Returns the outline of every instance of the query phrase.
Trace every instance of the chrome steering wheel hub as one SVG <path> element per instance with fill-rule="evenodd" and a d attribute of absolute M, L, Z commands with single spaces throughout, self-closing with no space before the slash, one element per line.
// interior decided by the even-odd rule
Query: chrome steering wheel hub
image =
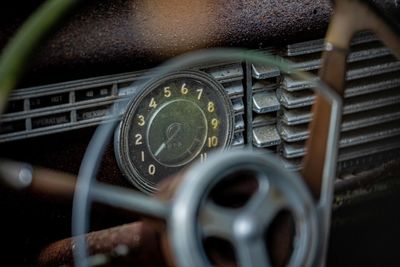
<path fill-rule="evenodd" d="M 318 237 L 318 229 L 316 207 L 300 176 L 283 168 L 279 161 L 270 155 L 262 155 L 247 151 L 231 151 L 222 155 L 215 155 L 205 163 L 196 165 L 188 171 L 172 202 L 171 216 L 169 222 L 171 241 L 177 262 L 179 266 L 212 266 L 205 249 L 203 240 L 210 237 L 222 238 L 232 244 L 239 266 L 245 267 L 272 266 L 264 238 L 264 234 L 269 228 L 279 212 L 286 210 L 293 216 L 295 229 L 293 250 L 287 266 L 311 266 L 317 251 Z M 244 174 L 250 174 L 257 184 L 257 188 L 252 192 L 243 206 L 234 208 L 222 205 L 213 200 L 212 193 L 220 183 Z"/>

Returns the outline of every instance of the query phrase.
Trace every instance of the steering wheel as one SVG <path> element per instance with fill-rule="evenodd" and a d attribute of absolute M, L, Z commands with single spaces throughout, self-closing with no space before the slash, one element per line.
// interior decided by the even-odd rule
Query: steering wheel
<path fill-rule="evenodd" d="M 295 230 L 292 255 L 287 266 L 310 266 L 323 264 L 329 227 L 332 187 L 335 169 L 337 140 L 341 115 L 341 99 L 321 82 L 307 74 L 294 71 L 291 75 L 314 82 L 314 88 L 332 104 L 331 122 L 332 130 L 328 139 L 327 165 L 323 182 L 324 187 L 319 202 L 315 204 L 301 177 L 287 170 L 270 155 L 263 155 L 247 151 L 234 151 L 222 153 L 214 156 L 203 165 L 199 164 L 190 169 L 183 176 L 182 183 L 166 194 L 172 195 L 168 202 L 143 195 L 134 191 L 105 184 L 95 180 L 96 172 L 105 146 L 112 135 L 116 122 L 105 124 L 99 127 L 90 143 L 82 163 L 74 199 L 73 220 L 73 233 L 76 238 L 75 263 L 79 266 L 87 266 L 88 262 L 84 235 L 87 231 L 91 202 L 98 202 L 115 207 L 127 209 L 165 222 L 167 226 L 168 245 L 178 266 L 212 266 L 203 243 L 204 239 L 212 237 L 221 238 L 231 243 L 237 255 L 239 266 L 247 267 L 256 266 L 270 266 L 269 250 L 263 237 L 280 211 L 287 210 L 293 215 Z M 212 61 L 237 60 L 250 62 L 254 64 L 273 65 L 288 73 L 292 71 L 284 60 L 262 53 L 232 49 L 216 49 L 190 53 L 176 58 L 157 69 L 149 82 L 167 73 Z M 247 183 L 253 179 L 258 187 L 248 195 L 248 202 L 239 209 L 217 205 L 212 200 L 212 192 L 222 183 L 234 184 L 231 179 L 250 172 Z M 147 80 L 138 85 L 139 88 L 148 82 Z M 172 179 L 171 184 L 177 183 Z"/>
<path fill-rule="evenodd" d="M 239 265 L 245 267 L 272 266 L 265 238 L 266 233 L 279 212 L 286 210 L 293 216 L 295 234 L 292 254 L 286 266 L 311 266 L 317 251 L 319 232 L 315 204 L 300 177 L 294 173 L 284 169 L 274 156 L 257 154 L 247 151 L 232 151 L 221 155 L 215 155 L 205 164 L 198 164 L 192 167 L 186 174 L 171 203 L 171 207 L 167 222 L 175 258 L 179 266 L 212 266 L 206 255 L 206 250 L 202 241 L 208 238 L 221 238 L 231 243 Z M 245 179 L 248 184 L 253 178 L 258 187 L 250 195 L 248 201 L 239 208 L 233 208 L 225 205 L 219 204 L 212 198 L 212 194 L 219 194 L 217 186 L 223 184 L 233 186 L 240 181 L 240 178 Z"/>
<path fill-rule="evenodd" d="M 286 170 L 271 156 L 263 156 L 248 152 L 232 152 L 214 157 L 205 165 L 197 165 L 186 174 L 184 180 L 170 203 L 145 196 L 131 190 L 108 185 L 95 181 L 96 172 L 106 143 L 112 134 L 116 121 L 99 127 L 90 144 L 81 167 L 74 200 L 73 221 L 73 234 L 77 236 L 77 244 L 75 257 L 77 266 L 85 266 L 89 263 L 85 249 L 85 239 L 83 234 L 87 232 L 88 216 L 92 202 L 101 202 L 112 206 L 125 208 L 167 222 L 169 235 L 176 262 L 180 266 L 211 266 L 202 243 L 203 238 L 216 236 L 230 241 L 238 255 L 239 266 L 270 266 L 269 250 L 262 237 L 280 211 L 287 210 L 293 214 L 295 230 L 294 246 L 288 266 L 309 266 L 322 264 L 324 260 L 329 225 L 332 190 L 337 152 L 337 143 L 341 113 L 341 99 L 321 82 L 306 74 L 290 69 L 289 64 L 283 60 L 261 53 L 238 50 L 216 50 L 205 52 L 191 53 L 168 63 L 157 71 L 153 79 L 172 70 L 176 70 L 210 61 L 237 60 L 258 64 L 278 66 L 282 71 L 302 79 L 314 82 L 315 87 L 321 95 L 325 96 L 332 109 L 330 126 L 332 130 L 327 141 L 328 149 L 324 174 L 323 191 L 316 206 L 300 177 Z M 244 170 L 252 174 L 252 178 L 258 185 L 256 190 L 251 193 L 246 204 L 239 209 L 213 204 L 211 192 L 221 183 L 243 173 Z"/>

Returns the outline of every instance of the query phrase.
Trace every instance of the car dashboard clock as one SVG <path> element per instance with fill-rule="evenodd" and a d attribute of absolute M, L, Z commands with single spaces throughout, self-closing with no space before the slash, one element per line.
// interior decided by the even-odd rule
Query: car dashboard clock
<path fill-rule="evenodd" d="M 209 152 L 216 149 L 228 147 L 232 141 L 234 123 L 232 105 L 224 89 L 211 75 L 198 71 L 181 71 L 163 77 L 144 86 L 143 90 L 129 103 L 119 127 L 115 135 L 115 150 L 119 166 L 125 176 L 137 187 L 142 191 L 150 193 L 156 191 L 157 184 L 164 178 L 174 174 L 188 164 L 197 159 L 205 161 Z"/>

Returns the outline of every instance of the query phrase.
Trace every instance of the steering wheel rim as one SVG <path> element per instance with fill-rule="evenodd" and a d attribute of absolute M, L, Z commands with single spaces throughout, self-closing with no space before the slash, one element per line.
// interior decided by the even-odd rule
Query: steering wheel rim
<path fill-rule="evenodd" d="M 133 191 L 114 188 L 95 181 L 96 174 L 101 157 L 118 121 L 117 119 L 111 122 L 100 126 L 93 137 L 84 156 L 78 178 L 76 192 L 74 197 L 73 210 L 72 233 L 76 237 L 74 255 L 76 266 L 88 266 L 88 261 L 84 235 L 87 231 L 89 225 L 87 216 L 90 212 L 91 202 L 96 201 L 113 206 L 118 205 L 163 220 L 168 220 L 171 206 L 160 201 L 149 198 Z M 322 225 L 318 245 L 317 257 L 324 257 L 329 229 L 330 213 L 330 207 L 333 196 L 332 188 L 335 170 L 335 163 L 337 155 L 336 151 L 339 132 L 342 102 L 340 97 L 319 80 L 312 76 L 291 68 L 289 63 L 283 59 L 263 53 L 237 49 L 210 49 L 212 50 L 192 52 L 171 60 L 154 72 L 152 77 L 147 80 L 143 80 L 138 86 L 139 88 L 148 83 L 167 73 L 210 62 L 219 62 L 236 60 L 256 64 L 277 66 L 281 71 L 312 83 L 314 88 L 325 97 L 332 104 L 331 127 L 332 131 L 328 139 L 328 152 L 324 175 L 323 190 L 317 209 L 318 218 Z M 112 107 L 113 112 L 120 112 L 123 106 Z"/>

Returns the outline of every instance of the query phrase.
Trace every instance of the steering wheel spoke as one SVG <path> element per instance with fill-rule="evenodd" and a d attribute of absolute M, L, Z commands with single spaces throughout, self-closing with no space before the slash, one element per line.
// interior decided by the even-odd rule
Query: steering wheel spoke
<path fill-rule="evenodd" d="M 284 196 L 280 189 L 276 185 L 261 174 L 258 177 L 259 187 L 258 189 L 251 198 L 244 209 L 244 214 L 252 214 L 258 222 L 264 225 L 269 225 L 278 213 L 280 211 L 289 205 L 288 200 Z"/>
<path fill-rule="evenodd" d="M 271 266 L 267 249 L 265 243 L 261 237 L 257 237 L 254 241 L 253 239 L 237 240 L 235 243 L 236 251 L 237 259 L 238 257 L 239 266 L 244 267 L 257 267 L 262 266 L 267 267 Z"/>
<path fill-rule="evenodd" d="M 233 236 L 233 231 L 234 223 L 238 214 L 237 210 L 222 207 L 209 200 L 206 203 L 204 207 L 201 211 L 199 215 L 200 222 L 199 222 L 202 228 L 203 235 L 207 237 L 216 237 L 229 238 Z"/>
<path fill-rule="evenodd" d="M 129 189 L 107 184 L 100 182 L 94 182 L 90 188 L 90 192 L 92 201 L 110 206 L 117 208 L 121 208 L 152 217 L 162 219 L 166 219 L 169 213 L 169 205 L 157 199 L 146 196 L 136 191 Z"/>

